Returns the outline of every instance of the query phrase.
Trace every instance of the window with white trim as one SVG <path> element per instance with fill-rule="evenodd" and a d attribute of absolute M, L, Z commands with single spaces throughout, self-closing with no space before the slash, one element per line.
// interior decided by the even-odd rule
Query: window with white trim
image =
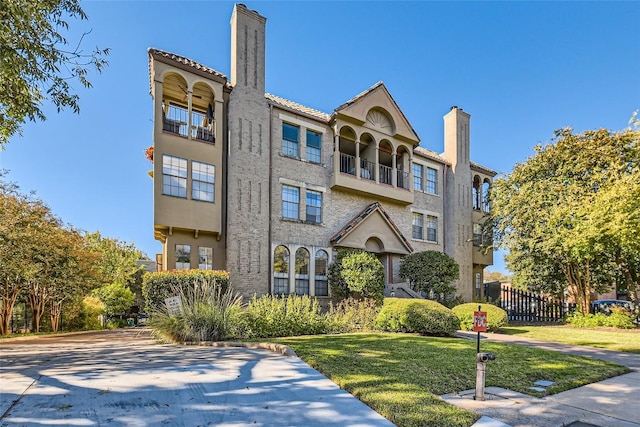
<path fill-rule="evenodd" d="M 315 257 L 315 272 L 314 276 L 315 290 L 315 296 L 328 296 L 328 255 L 326 251 L 322 250 L 317 250 Z"/>
<path fill-rule="evenodd" d="M 427 167 L 426 170 L 426 192 L 432 194 L 437 194 L 437 170 L 433 168 Z"/>
<path fill-rule="evenodd" d="M 190 269 L 191 267 L 190 259 L 191 255 L 191 246 L 183 244 L 175 244 L 175 270 Z"/>
<path fill-rule="evenodd" d="M 414 190 L 421 191 L 423 191 L 423 166 L 419 164 L 414 163 L 413 166 L 413 174 L 414 186 Z"/>
<path fill-rule="evenodd" d="M 299 127 L 285 122 L 283 122 L 282 133 L 282 154 L 289 157 L 299 158 Z"/>
<path fill-rule="evenodd" d="M 187 197 L 187 160 L 182 158 L 172 156 L 164 154 L 163 157 L 163 194 L 173 196 L 185 198 Z"/>
<path fill-rule="evenodd" d="M 423 240 L 423 222 L 424 217 L 422 213 L 413 213 L 412 224 L 412 237 L 415 239 Z"/>
<path fill-rule="evenodd" d="M 426 217 L 426 240 L 432 242 L 437 242 L 437 234 L 438 218 L 434 216 L 428 215 Z"/>
<path fill-rule="evenodd" d="M 297 248 L 295 256 L 295 293 L 298 295 L 309 295 L 309 266 L 310 258 L 309 251 L 304 248 Z"/>
<path fill-rule="evenodd" d="M 322 223 L 322 193 L 317 191 L 307 190 L 306 193 L 306 221 L 311 223 L 318 224 Z"/>
<path fill-rule="evenodd" d="M 280 245 L 275 248 L 273 265 L 274 283 L 274 289 L 273 293 L 277 295 L 283 294 L 285 295 L 289 294 L 289 250 L 286 246 Z"/>
<path fill-rule="evenodd" d="M 306 157 L 309 162 L 316 163 L 321 163 L 321 150 L 322 134 L 311 130 L 307 129 L 306 134 Z"/>
<path fill-rule="evenodd" d="M 213 248 L 209 247 L 199 247 L 199 259 L 198 268 L 201 270 L 212 270 L 213 258 Z"/>
<path fill-rule="evenodd" d="M 292 219 L 296 220 L 299 219 L 299 203 L 300 193 L 299 188 L 287 185 L 282 185 L 282 217 L 286 219 Z"/>
<path fill-rule="evenodd" d="M 192 199 L 214 203 L 214 200 L 215 166 L 208 164 L 195 161 L 192 161 Z"/>

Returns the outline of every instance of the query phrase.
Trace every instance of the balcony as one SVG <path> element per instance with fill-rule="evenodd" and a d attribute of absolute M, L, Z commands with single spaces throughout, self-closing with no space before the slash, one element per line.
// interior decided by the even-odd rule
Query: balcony
<path fill-rule="evenodd" d="M 394 168 L 383 164 L 379 164 L 360 158 L 359 165 L 356 156 L 341 152 L 333 156 L 333 169 L 330 182 L 331 188 L 339 189 L 348 192 L 361 194 L 379 200 L 384 200 L 404 204 L 413 204 L 414 196 L 409 187 L 410 175 L 402 170 L 396 170 L 394 183 Z"/>
<path fill-rule="evenodd" d="M 166 109 L 166 113 L 163 109 L 163 132 L 170 133 L 184 137 L 188 137 L 189 116 L 187 108 L 178 104 L 170 103 Z M 192 109 L 191 116 L 191 133 L 190 138 L 194 140 L 211 143 L 215 143 L 215 120 L 208 119 L 206 113 Z"/>

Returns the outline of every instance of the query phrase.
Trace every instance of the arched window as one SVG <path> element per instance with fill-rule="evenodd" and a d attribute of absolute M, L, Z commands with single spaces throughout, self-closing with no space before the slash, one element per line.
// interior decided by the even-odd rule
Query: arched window
<path fill-rule="evenodd" d="M 477 174 L 474 178 L 473 182 L 472 193 L 473 209 L 476 210 L 480 210 L 481 208 L 481 189 L 480 178 Z"/>
<path fill-rule="evenodd" d="M 315 285 L 315 296 L 328 296 L 328 283 L 327 279 L 328 271 L 328 255 L 326 251 L 322 250 L 317 250 L 315 257 L 315 273 L 314 277 Z"/>
<path fill-rule="evenodd" d="M 295 293 L 299 295 L 309 295 L 309 268 L 310 256 L 308 250 L 304 248 L 300 248 L 296 250 L 295 259 Z"/>
<path fill-rule="evenodd" d="M 490 212 L 490 200 L 489 196 L 490 186 L 490 182 L 487 180 L 485 180 L 482 185 L 482 208 L 483 212 L 488 213 Z"/>
<path fill-rule="evenodd" d="M 289 294 L 289 251 L 287 247 L 281 245 L 276 247 L 274 254 L 273 270 L 274 272 L 274 294 Z"/>

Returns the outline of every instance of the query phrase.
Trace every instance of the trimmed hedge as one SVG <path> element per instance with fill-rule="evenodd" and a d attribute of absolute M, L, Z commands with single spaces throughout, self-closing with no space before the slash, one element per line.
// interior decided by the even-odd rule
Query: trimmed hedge
<path fill-rule="evenodd" d="M 385 298 L 384 303 L 375 321 L 375 327 L 380 330 L 396 332 L 415 332 L 423 335 L 446 336 L 453 336 L 456 331 L 460 329 L 460 322 L 450 309 L 435 301 L 430 300 L 395 298 Z"/>
<path fill-rule="evenodd" d="M 225 293 L 229 286 L 229 272 L 221 270 L 202 270 L 195 269 L 191 270 L 176 270 L 160 272 L 146 273 L 143 278 L 142 292 L 145 299 L 146 311 L 150 313 L 162 307 L 167 297 L 173 296 L 171 291 L 174 287 L 185 290 L 189 289 L 193 289 L 195 283 L 199 283 L 206 282 L 213 286 L 220 286 L 221 295 Z"/>
<path fill-rule="evenodd" d="M 455 306 L 452 310 L 460 321 L 461 329 L 464 330 L 472 331 L 473 329 L 474 312 L 478 310 L 480 304 L 482 311 L 487 312 L 487 331 L 492 332 L 497 332 L 500 328 L 508 325 L 508 316 L 506 311 L 499 307 L 491 304 L 466 303 Z"/>

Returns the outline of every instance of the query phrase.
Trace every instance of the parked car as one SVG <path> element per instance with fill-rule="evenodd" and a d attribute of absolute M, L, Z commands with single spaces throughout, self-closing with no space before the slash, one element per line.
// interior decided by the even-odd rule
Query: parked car
<path fill-rule="evenodd" d="M 613 307 L 618 307 L 632 314 L 633 323 L 640 327 L 640 311 L 634 307 L 633 303 L 629 301 L 625 300 L 615 300 L 609 299 L 607 300 L 596 300 L 591 303 L 591 312 L 595 314 L 596 313 L 602 313 L 606 315 L 611 315 Z"/>
<path fill-rule="evenodd" d="M 148 319 L 148 315 L 143 313 L 138 313 L 137 318 L 137 326 L 143 326 L 147 324 Z"/>

